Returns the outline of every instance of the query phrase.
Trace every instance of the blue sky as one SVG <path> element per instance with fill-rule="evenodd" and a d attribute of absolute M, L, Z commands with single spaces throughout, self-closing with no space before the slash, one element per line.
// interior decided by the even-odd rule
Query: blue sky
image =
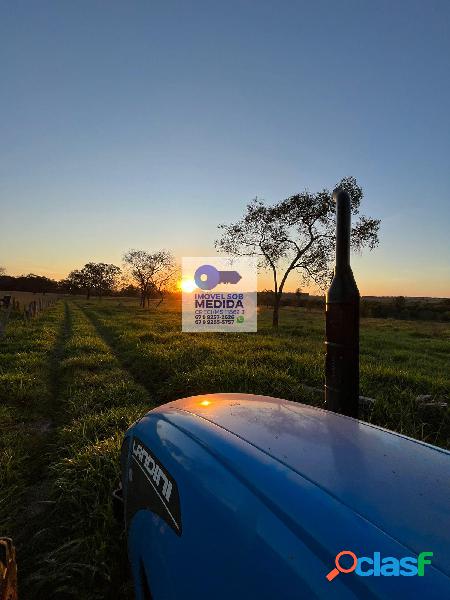
<path fill-rule="evenodd" d="M 248 201 L 256 195 L 272 202 L 307 188 L 313 191 L 334 185 L 344 175 L 354 175 L 365 190 L 363 213 L 382 219 L 381 246 L 353 260 L 358 284 L 363 294 L 450 295 L 449 247 L 450 185 L 450 2 L 409 2 L 357 1 L 328 2 L 278 1 L 109 2 L 56 0 L 52 2 L 0 2 L 0 53 L 1 75 L 0 114 L 0 261 L 11 273 L 34 272 L 60 277 L 91 259 L 120 263 L 122 252 L 131 247 L 150 249 L 169 248 L 177 255 L 212 254 L 217 224 L 238 219 Z"/>

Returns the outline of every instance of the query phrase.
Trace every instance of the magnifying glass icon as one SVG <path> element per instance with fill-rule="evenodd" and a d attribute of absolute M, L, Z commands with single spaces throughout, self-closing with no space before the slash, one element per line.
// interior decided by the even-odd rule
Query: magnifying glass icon
<path fill-rule="evenodd" d="M 344 550 L 336 555 L 335 562 L 336 568 L 332 569 L 326 576 L 327 580 L 331 581 L 340 573 L 348 573 L 352 572 L 356 569 L 358 561 L 356 555 L 352 551 Z M 350 568 L 345 568 L 341 566 L 339 560 L 343 555 L 347 555 L 352 556 L 353 562 Z"/>

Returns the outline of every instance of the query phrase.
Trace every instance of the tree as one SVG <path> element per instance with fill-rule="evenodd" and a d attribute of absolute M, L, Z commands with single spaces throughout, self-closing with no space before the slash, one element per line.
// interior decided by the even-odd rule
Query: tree
<path fill-rule="evenodd" d="M 6 274 L 6 270 L 5 267 L 0 266 L 0 276 L 4 276 Z"/>
<path fill-rule="evenodd" d="M 287 278 L 291 272 L 295 271 L 301 274 L 304 284 L 314 282 L 323 288 L 331 279 L 335 245 L 335 205 L 330 191 L 326 189 L 316 194 L 305 191 L 268 206 L 256 198 L 247 207 L 243 218 L 232 225 L 220 225 L 219 229 L 223 231 L 222 237 L 216 241 L 216 248 L 229 254 L 241 256 L 256 256 L 259 260 L 258 267 L 272 271 L 274 285 L 273 326 L 278 327 L 280 302 Z M 380 221 L 360 215 L 351 232 L 351 243 L 354 250 L 360 251 L 366 246 L 372 249 L 378 244 L 378 234 Z M 353 177 L 345 177 L 337 186 L 350 193 L 352 214 L 358 215 L 363 192 Z"/>
<path fill-rule="evenodd" d="M 103 295 L 113 292 L 117 282 L 117 279 L 121 272 L 121 268 L 113 264 L 101 263 L 89 263 L 93 274 L 94 290 L 101 299 Z"/>
<path fill-rule="evenodd" d="M 152 296 L 160 297 L 157 307 L 163 302 L 165 292 L 174 278 L 176 271 L 175 261 L 173 256 L 169 251 L 163 250 L 152 253 L 142 250 L 131 249 L 123 255 L 123 259 L 125 267 L 129 275 L 139 288 L 140 292 L 140 306 L 145 308 L 145 302 L 149 306 L 149 301 Z"/>
<path fill-rule="evenodd" d="M 88 300 L 92 293 L 96 293 L 101 299 L 103 295 L 111 292 L 114 288 L 116 284 L 117 278 L 121 272 L 120 268 L 112 264 L 102 263 L 95 263 L 91 262 L 86 264 L 81 270 L 75 270 L 69 273 L 67 280 L 69 289 L 74 293 L 81 291 L 85 291 Z"/>
<path fill-rule="evenodd" d="M 86 280 L 81 270 L 76 269 L 71 271 L 68 275 L 66 279 L 62 283 L 63 287 L 67 289 L 71 294 L 86 293 L 89 300 L 91 290 L 91 286 L 87 287 L 86 284 Z"/>

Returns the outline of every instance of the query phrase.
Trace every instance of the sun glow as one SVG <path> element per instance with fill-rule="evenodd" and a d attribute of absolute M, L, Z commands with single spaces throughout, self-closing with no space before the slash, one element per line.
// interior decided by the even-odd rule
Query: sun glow
<path fill-rule="evenodd" d="M 203 401 L 199 403 L 203 406 L 208 406 L 210 405 L 210 401 L 206 400 L 203 400 Z"/>
<path fill-rule="evenodd" d="M 185 279 L 180 282 L 179 286 L 183 292 L 191 293 L 195 290 L 197 286 L 194 280 L 192 279 Z"/>

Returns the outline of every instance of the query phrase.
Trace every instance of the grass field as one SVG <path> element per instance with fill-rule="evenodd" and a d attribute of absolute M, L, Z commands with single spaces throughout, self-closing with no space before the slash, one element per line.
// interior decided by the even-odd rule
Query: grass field
<path fill-rule="evenodd" d="M 138 309 L 135 301 L 116 299 L 86 301 L 80 298 L 63 300 L 31 322 L 12 320 L 0 345 L 0 512 L 1 534 L 14 536 L 18 548 L 21 597 L 33 599 L 64 598 L 125 598 L 130 595 L 123 535 L 112 516 L 110 498 L 118 472 L 118 454 L 123 433 L 130 424 L 153 406 L 187 395 L 209 392 L 230 391 L 265 394 L 319 405 L 322 398 L 303 386 L 318 387 L 323 386 L 324 336 L 324 315 L 295 308 L 282 309 L 280 331 L 272 332 L 269 312 L 260 312 L 258 334 L 182 334 L 178 305 L 165 305 L 157 312 Z M 450 447 L 450 410 L 425 406 L 416 397 L 426 394 L 441 402 L 448 401 L 448 375 L 449 325 L 439 323 L 364 319 L 361 324 L 361 394 L 377 399 L 368 420 L 439 446 Z"/>

